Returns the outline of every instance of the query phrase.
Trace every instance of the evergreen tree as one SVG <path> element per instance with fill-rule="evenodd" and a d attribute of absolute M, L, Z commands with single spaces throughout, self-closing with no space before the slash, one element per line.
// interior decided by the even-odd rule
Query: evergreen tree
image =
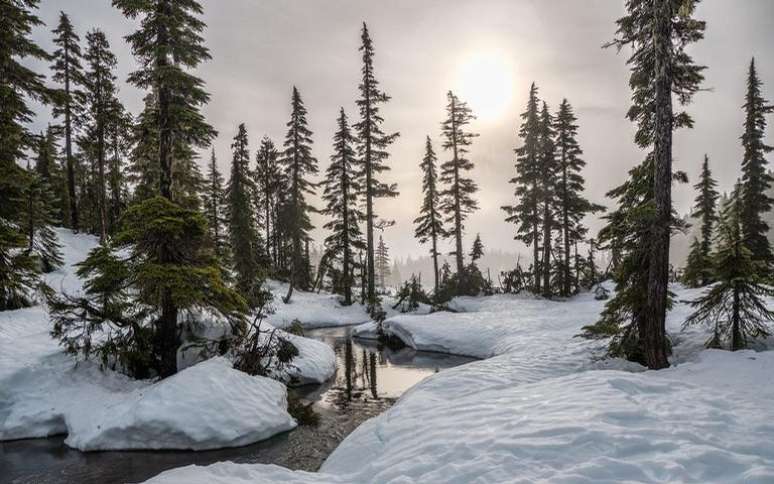
<path fill-rule="evenodd" d="M 716 205 L 719 195 L 715 188 L 717 184 L 713 178 L 709 166 L 708 156 L 705 155 L 699 182 L 694 187 L 699 193 L 695 200 L 693 216 L 699 219 L 701 224 L 701 239 L 698 252 L 694 253 L 694 246 L 692 248 L 687 265 L 698 277 L 691 276 L 689 284 L 694 286 L 698 285 L 703 286 L 712 282 L 711 257 L 711 245 L 714 227 L 717 221 Z"/>
<path fill-rule="evenodd" d="M 159 192 L 161 167 L 158 161 L 158 105 L 155 93 L 151 92 L 144 99 L 144 106 L 131 128 L 130 136 L 132 148 L 129 158 L 129 163 L 127 167 L 127 181 L 133 185 L 133 201 L 138 202 L 154 197 Z"/>
<path fill-rule="evenodd" d="M 203 11 L 197 0 L 113 0 L 113 4 L 131 19 L 141 17 L 140 29 L 126 37 L 140 65 L 138 70 L 129 75 L 129 82 L 142 89 L 151 89 L 153 94 L 147 98 L 153 107 L 150 113 L 156 114 L 157 124 L 148 119 L 152 142 L 157 142 L 157 162 L 159 178 L 159 193 L 165 200 L 151 198 L 135 207 L 134 214 L 148 213 L 148 224 L 160 212 L 179 219 L 166 222 L 173 228 L 183 226 L 192 216 L 169 201 L 173 199 L 172 159 L 183 159 L 195 147 L 207 147 L 216 134 L 199 110 L 209 99 L 203 81 L 189 71 L 211 57 L 201 35 L 205 25 L 198 17 Z M 137 249 L 144 260 L 152 260 L 157 273 L 165 275 L 164 281 L 153 279 L 152 287 L 157 298 L 152 307 L 160 309 L 153 330 L 153 354 L 159 358 L 158 368 L 160 376 L 166 377 L 177 372 L 177 352 L 180 342 L 178 327 L 178 314 L 192 299 L 202 308 L 218 302 L 191 295 L 190 280 L 175 275 L 186 276 L 184 269 L 190 255 L 199 255 L 202 250 L 202 237 L 194 237 L 183 245 L 189 250 L 185 254 L 177 244 L 181 231 L 166 233 L 153 244 L 139 244 Z M 148 225 L 144 232 L 134 232 L 126 239 L 145 241 L 159 228 Z M 219 268 L 211 263 L 198 268 L 211 274 L 219 274 Z M 132 274 L 140 274 L 144 267 L 131 267 Z M 182 178 L 186 175 L 177 170 L 174 175 Z"/>
<path fill-rule="evenodd" d="M 361 32 L 361 45 L 359 49 L 362 54 L 363 66 L 361 70 L 362 77 L 359 85 L 360 97 L 356 102 L 360 112 L 360 121 L 354 125 L 358 138 L 358 156 L 362 164 L 366 213 L 366 224 L 367 294 L 368 304 L 374 311 L 377 300 L 375 286 L 374 235 L 374 225 L 377 218 L 374 207 L 374 199 L 398 196 L 397 185 L 382 183 L 378 177 L 384 172 L 389 170 L 386 161 L 389 155 L 387 149 L 400 133 L 385 134 L 382 127 L 383 119 L 380 113 L 380 106 L 390 100 L 390 96 L 381 90 L 375 76 L 373 63 L 374 49 L 367 27 L 364 22 Z"/>
<path fill-rule="evenodd" d="M 542 245 L 543 253 L 540 267 L 543 279 L 542 286 L 543 295 L 548 298 L 552 297 L 551 270 L 552 233 L 555 229 L 555 214 L 557 206 L 557 185 L 556 180 L 559 169 L 555 152 L 553 120 L 547 105 L 544 101 L 540 117 L 539 157 L 540 169 L 540 202 L 542 206 L 542 226 L 543 230 Z"/>
<path fill-rule="evenodd" d="M 484 247 L 479 234 L 477 234 L 472 247 L 470 254 L 471 259 L 474 264 L 484 255 Z"/>
<path fill-rule="evenodd" d="M 282 188 L 282 176 L 278 162 L 279 153 L 271 139 L 264 135 L 256 156 L 256 168 L 254 175 L 258 196 L 258 210 L 262 210 L 264 224 L 267 255 L 274 265 L 278 265 L 278 252 L 279 238 L 276 212 L 279 202 L 279 194 Z"/>
<path fill-rule="evenodd" d="M 111 235 L 117 231 L 120 218 L 127 207 L 129 196 L 129 188 L 126 173 L 125 158 L 131 148 L 131 135 L 132 117 L 118 100 L 114 99 L 111 109 L 115 115 L 108 127 L 108 151 L 110 155 L 108 162 L 108 191 L 109 195 L 108 206 L 108 231 Z"/>
<path fill-rule="evenodd" d="M 522 145 L 514 151 L 517 156 L 515 166 L 517 175 L 509 181 L 515 185 L 515 197 L 518 202 L 514 205 L 501 207 L 508 215 L 505 221 L 517 224 L 517 233 L 515 238 L 533 249 L 533 261 L 532 265 L 533 291 L 537 294 L 541 291 L 540 276 L 540 248 L 541 235 L 539 230 L 541 222 L 541 217 L 539 212 L 541 175 L 540 168 L 540 135 L 541 129 L 538 92 L 534 81 L 530 89 L 529 98 L 525 112 L 521 116 L 523 121 L 518 134 L 522 141 Z"/>
<path fill-rule="evenodd" d="M 762 83 L 758 77 L 754 58 L 750 64 L 747 82 L 747 90 L 744 107 L 745 115 L 744 132 L 741 138 L 744 151 L 742 166 L 742 233 L 755 262 L 761 262 L 755 266 L 766 273 L 774 266 L 774 256 L 768 238 L 769 225 L 763 220 L 764 214 L 772 209 L 774 200 L 766 194 L 774 179 L 767 169 L 768 164 L 765 155 L 774 149 L 765 144 L 766 115 L 774 111 L 774 107 L 767 104 L 761 92 Z"/>
<path fill-rule="evenodd" d="M 694 288 L 706 285 L 705 281 L 709 280 L 712 274 L 711 259 L 705 257 L 702 248 L 702 243 L 695 236 L 692 241 L 683 274 L 682 281 L 686 286 Z"/>
<path fill-rule="evenodd" d="M 59 130 L 56 127 L 49 125 L 44 133 L 40 134 L 37 144 L 35 164 L 34 171 L 40 178 L 42 182 L 48 185 L 52 198 L 52 206 L 53 212 L 52 223 L 59 225 L 66 225 L 66 221 L 69 208 L 68 192 L 65 179 L 57 159 Z"/>
<path fill-rule="evenodd" d="M 577 119 L 569 102 L 565 98 L 560 106 L 555 122 L 557 158 L 559 172 L 557 189 L 558 205 L 558 212 L 562 243 L 561 252 L 562 259 L 559 269 L 561 282 L 560 287 L 561 295 L 565 297 L 570 296 L 575 289 L 572 283 L 571 248 L 578 242 L 584 240 L 588 230 L 581 222 L 586 215 L 604 210 L 601 205 L 591 203 L 583 195 L 585 181 L 581 172 L 586 163 L 581 157 L 583 153 L 576 139 L 578 127 L 576 123 Z"/>
<path fill-rule="evenodd" d="M 703 79 L 703 66 L 697 66 L 685 48 L 702 38 L 706 23 L 693 18 L 697 1 L 691 0 L 627 0 L 627 15 L 618 20 L 617 38 L 611 43 L 620 49 L 630 46 L 632 53 L 627 62 L 631 68 L 630 85 L 633 91 L 633 103 L 626 116 L 638 125 L 634 140 L 640 147 L 653 149 L 644 163 L 632 172 L 631 183 L 627 183 L 612 192 L 624 205 L 612 219 L 622 225 L 609 231 L 616 237 L 622 237 L 616 250 L 628 249 L 626 256 L 634 259 L 624 263 L 625 271 L 645 271 L 645 281 L 640 280 L 641 272 L 626 282 L 620 272 L 616 282 L 628 285 L 627 291 L 617 293 L 607 306 L 603 318 L 618 325 L 626 318 L 637 325 L 626 332 L 649 369 L 668 367 L 665 319 L 670 300 L 668 288 L 669 272 L 669 239 L 675 224 L 671 200 L 671 186 L 675 176 L 672 170 L 672 136 L 674 128 L 692 127 L 693 121 L 687 113 L 673 111 L 673 96 L 682 105 L 688 104 Z M 637 241 L 619 231 L 631 222 L 639 229 Z M 644 254 L 634 246 L 647 247 Z M 638 220 L 631 221 L 631 216 L 636 216 Z"/>
<path fill-rule="evenodd" d="M 85 91 L 86 105 L 88 109 L 83 138 L 79 143 L 91 162 L 93 177 L 92 181 L 95 206 L 96 224 L 101 242 L 105 240 L 108 232 L 107 165 L 110 127 L 121 122 L 122 110 L 116 98 L 117 89 L 115 83 L 116 78 L 113 72 L 117 64 L 116 56 L 110 51 L 110 47 L 104 33 L 98 29 L 86 33 L 87 50 L 83 58 L 87 66 L 83 84 Z"/>
<path fill-rule="evenodd" d="M 18 163 L 24 156 L 24 150 L 35 147 L 36 137 L 26 128 L 32 119 L 33 113 L 28 104 L 30 100 L 45 102 L 50 101 L 51 93 L 44 85 L 42 76 L 24 65 L 31 61 L 48 59 L 47 53 L 30 39 L 31 30 L 42 23 L 33 11 L 38 5 L 38 0 L 21 0 L 0 3 L 0 61 L 2 81 L 0 85 L 0 310 L 19 308 L 31 304 L 33 293 L 39 282 L 38 272 L 33 259 L 25 250 L 27 240 L 23 231 L 23 212 L 25 190 L 31 180 L 28 174 Z"/>
<path fill-rule="evenodd" d="M 377 247 L 376 246 L 375 260 L 379 286 L 383 292 L 386 290 L 386 282 L 391 273 L 390 264 L 389 250 L 381 235 L 380 235 Z"/>
<path fill-rule="evenodd" d="M 247 132 L 244 124 L 240 124 L 232 145 L 233 155 L 230 178 L 227 190 L 228 206 L 228 222 L 230 246 L 231 250 L 232 268 L 236 276 L 236 288 L 251 306 L 257 307 L 259 302 L 260 288 L 262 282 L 258 258 L 263 252 L 256 227 L 253 211 L 252 198 L 255 188 L 249 170 L 249 153 Z"/>
<path fill-rule="evenodd" d="M 54 197 L 54 193 L 48 182 L 39 173 L 30 173 L 30 182 L 26 185 L 25 202 L 22 212 L 23 224 L 27 239 L 26 253 L 34 259 L 41 270 L 46 273 L 51 272 L 63 264 L 61 248 L 56 234 L 51 227 L 56 221 L 56 212 L 58 204 Z"/>
<path fill-rule="evenodd" d="M 445 221 L 452 224 L 449 234 L 454 236 L 455 244 L 455 249 L 451 254 L 455 255 L 457 273 L 461 275 L 464 271 L 464 255 L 462 247 L 462 240 L 464 232 L 464 222 L 468 215 L 479 207 L 473 196 L 478 189 L 477 185 L 472 179 L 465 176 L 467 172 L 473 169 L 474 165 L 466 156 L 472 143 L 472 139 L 479 135 L 466 130 L 467 126 L 475 117 L 466 103 L 459 100 L 450 90 L 447 94 L 447 118 L 442 124 L 442 133 L 444 137 L 443 148 L 451 151 L 452 158 L 441 165 L 441 180 L 447 187 L 441 191 L 441 200 L 440 211 L 446 215 Z"/>
<path fill-rule="evenodd" d="M 312 132 L 308 127 L 306 117 L 307 111 L 298 90 L 294 87 L 292 97 L 292 110 L 291 119 L 287 124 L 288 130 L 284 144 L 285 149 L 279 161 L 284 177 L 287 181 L 287 195 L 282 210 L 282 224 L 290 244 L 289 263 L 290 267 L 289 290 L 284 299 L 285 303 L 289 303 L 295 286 L 307 291 L 311 285 L 311 275 L 309 271 L 309 262 L 305 255 L 304 249 L 309 237 L 309 232 L 313 227 L 310 220 L 310 213 L 316 210 L 306 200 L 307 194 L 314 194 L 315 184 L 308 179 L 318 172 L 317 160 L 311 154 Z"/>
<path fill-rule="evenodd" d="M 696 310 L 685 322 L 686 326 L 702 323 L 713 325 L 713 335 L 707 343 L 710 347 L 719 347 L 727 340 L 732 351 L 745 348 L 751 339 L 768 337 L 771 333 L 771 324 L 774 320 L 774 312 L 768 309 L 765 298 L 774 297 L 774 289 L 767 285 L 759 275 L 761 271 L 755 266 L 763 263 L 754 259 L 752 250 L 748 246 L 742 231 L 743 223 L 742 215 L 744 206 L 738 191 L 724 209 L 723 219 L 719 228 L 718 248 L 714 256 L 715 275 L 718 282 L 705 293 L 691 303 Z"/>
<path fill-rule="evenodd" d="M 437 293 L 439 288 L 438 239 L 447 237 L 443 224 L 442 215 L 440 211 L 440 194 L 438 185 L 436 165 L 437 159 L 429 136 L 426 137 L 425 155 L 420 166 L 423 172 L 423 190 L 424 196 L 419 218 L 414 219 L 415 229 L 415 235 L 421 244 L 431 241 L 431 248 L 430 253 L 433 260 L 434 284 L 434 292 Z"/>
<path fill-rule="evenodd" d="M 208 233 L 216 255 L 221 260 L 225 260 L 228 244 L 226 239 L 227 211 L 227 202 L 223 176 L 218 169 L 217 164 L 217 160 L 213 149 L 208 167 L 207 180 L 206 186 L 203 195 L 203 203 L 204 213 L 208 223 Z"/>
<path fill-rule="evenodd" d="M 327 169 L 323 199 L 327 204 L 323 213 L 333 219 L 323 226 L 332 233 L 325 239 L 325 245 L 328 252 L 341 262 L 341 285 L 343 292 L 345 305 L 352 305 L 352 287 L 354 283 L 354 250 L 362 250 L 366 247 L 358 224 L 366 217 L 358 207 L 358 195 L 362 190 L 361 182 L 356 169 L 357 161 L 353 145 L 356 141 L 351 132 L 345 112 L 342 107 L 338 119 L 338 129 L 334 137 L 334 151 L 331 157 L 331 163 Z"/>
<path fill-rule="evenodd" d="M 54 42 L 57 47 L 53 54 L 54 63 L 51 68 L 53 72 L 53 80 L 61 86 L 61 91 L 56 99 L 53 111 L 54 118 L 65 117 L 63 126 L 65 141 L 64 149 L 69 207 L 67 212 L 67 221 L 74 230 L 79 230 L 79 216 L 76 189 L 76 162 L 72 150 L 73 139 L 81 123 L 84 110 L 85 95 L 82 89 L 85 79 L 82 68 L 81 59 L 80 39 L 75 31 L 67 13 L 60 12 L 59 24 L 53 32 L 55 35 Z"/>

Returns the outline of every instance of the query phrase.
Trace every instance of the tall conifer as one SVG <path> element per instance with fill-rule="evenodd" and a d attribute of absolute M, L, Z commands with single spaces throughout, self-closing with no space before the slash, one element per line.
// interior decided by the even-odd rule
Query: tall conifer
<path fill-rule="evenodd" d="M 431 138 L 427 135 L 425 146 L 425 154 L 420 166 L 423 172 L 423 189 L 424 197 L 419 217 L 414 220 L 415 227 L 415 235 L 421 244 L 431 242 L 430 254 L 433 260 L 434 284 L 434 292 L 437 293 L 439 288 L 438 241 L 448 236 L 443 225 L 443 216 L 440 210 L 441 202 L 436 163 L 437 158 L 432 146 Z"/>

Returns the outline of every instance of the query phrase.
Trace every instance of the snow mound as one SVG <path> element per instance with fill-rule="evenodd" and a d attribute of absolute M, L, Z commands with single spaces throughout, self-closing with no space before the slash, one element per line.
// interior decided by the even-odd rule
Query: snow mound
<path fill-rule="evenodd" d="M 291 362 L 291 367 L 285 370 L 285 375 L 281 375 L 282 379 L 293 385 L 300 385 L 316 383 L 322 383 L 330 379 L 336 373 L 336 356 L 333 348 L 324 342 L 287 333 L 280 330 L 283 337 L 288 339 L 300 352 Z"/>
<path fill-rule="evenodd" d="M 148 484 L 256 484 L 271 483 L 308 484 L 324 482 L 332 484 L 340 484 L 351 483 L 352 481 L 335 476 L 301 471 L 292 471 L 286 468 L 275 465 L 249 464 L 237 464 L 230 462 L 221 462 L 206 466 L 192 465 L 166 471 L 147 481 Z"/>
<path fill-rule="evenodd" d="M 286 391 L 283 384 L 267 378 L 253 377 L 234 369 L 229 361 L 223 358 L 213 358 L 184 370 L 173 376 L 127 395 L 115 405 L 97 408 L 95 412 L 83 412 L 70 416 L 67 421 L 68 429 L 67 445 L 83 450 L 154 449 L 185 449 L 198 450 L 238 446 L 254 443 L 295 427 L 296 423 L 287 412 Z"/>
<path fill-rule="evenodd" d="M 317 293 L 294 290 L 290 304 L 283 303 L 283 297 L 287 294 L 288 284 L 276 281 L 267 281 L 268 286 L 274 297 L 274 312 L 266 320 L 274 326 L 280 328 L 287 328 L 295 320 L 299 321 L 304 328 L 311 328 L 350 325 L 360 324 L 371 320 L 364 306 L 357 303 L 347 306 L 342 306 L 340 302 L 340 296 L 327 293 Z"/>

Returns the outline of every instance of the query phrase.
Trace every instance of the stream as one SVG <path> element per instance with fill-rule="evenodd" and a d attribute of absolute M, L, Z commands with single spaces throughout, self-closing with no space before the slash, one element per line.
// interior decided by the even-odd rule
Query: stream
<path fill-rule="evenodd" d="M 82 452 L 65 447 L 64 436 L 4 442 L 0 442 L 0 483 L 28 484 L 69 483 L 89 484 L 141 482 L 167 469 L 194 464 L 206 465 L 225 460 L 241 463 L 272 463 L 299 470 L 317 471 L 327 457 L 345 437 L 364 421 L 385 411 L 407 390 L 431 374 L 472 361 L 465 357 L 417 351 L 407 348 L 395 351 L 377 347 L 375 343 L 352 339 L 350 326 L 307 330 L 305 336 L 325 342 L 334 348 L 337 359 L 336 377 L 321 385 L 308 385 L 289 389 L 289 393 L 299 398 L 304 403 L 311 403 L 320 419 L 316 426 L 300 426 L 293 430 L 249 446 L 206 451 L 130 451 Z"/>

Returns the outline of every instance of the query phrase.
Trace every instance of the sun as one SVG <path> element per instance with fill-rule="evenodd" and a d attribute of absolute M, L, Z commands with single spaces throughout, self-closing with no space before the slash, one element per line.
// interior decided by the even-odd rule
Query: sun
<path fill-rule="evenodd" d="M 513 85 L 513 67 L 507 56 L 499 50 L 486 49 L 476 51 L 464 57 L 458 68 L 455 82 L 457 95 L 469 104 L 476 116 L 483 121 L 492 121 L 501 119 L 511 104 Z"/>

